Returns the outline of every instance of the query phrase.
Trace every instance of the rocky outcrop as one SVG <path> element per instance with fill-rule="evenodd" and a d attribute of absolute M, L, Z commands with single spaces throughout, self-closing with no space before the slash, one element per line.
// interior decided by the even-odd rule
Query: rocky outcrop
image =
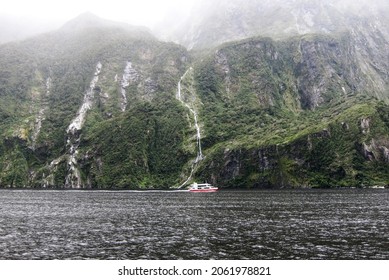
<path fill-rule="evenodd" d="M 360 123 L 360 127 L 363 134 L 368 134 L 370 131 L 370 118 L 365 118 L 361 119 Z"/>

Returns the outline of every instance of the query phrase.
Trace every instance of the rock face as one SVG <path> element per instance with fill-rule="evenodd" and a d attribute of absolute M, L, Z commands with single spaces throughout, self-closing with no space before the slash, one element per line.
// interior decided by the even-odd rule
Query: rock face
<path fill-rule="evenodd" d="M 204 99 L 204 111 L 209 119 L 204 129 L 206 136 L 203 141 L 207 147 L 212 147 L 222 140 L 229 149 L 216 148 L 211 150 L 214 154 L 208 157 L 199 176 L 207 178 L 217 185 L 229 186 L 276 187 L 311 186 L 370 185 L 371 175 L 375 172 L 366 172 L 367 167 L 380 166 L 381 173 L 386 165 L 387 117 L 384 117 L 385 105 L 371 108 L 357 104 L 371 103 L 368 98 L 386 100 L 386 91 L 379 86 L 389 82 L 381 70 L 373 70 L 367 66 L 376 63 L 374 58 L 367 56 L 361 42 L 370 35 L 365 33 L 356 35 L 347 32 L 337 35 L 339 37 L 310 35 L 282 41 L 256 38 L 223 45 L 203 63 L 198 76 L 200 94 Z M 304 111 L 315 117 L 306 119 L 302 122 L 311 122 L 309 129 L 298 120 L 294 121 L 296 114 L 301 118 Z M 280 111 L 292 113 L 287 121 L 283 122 L 273 114 Z M 383 171 L 379 184 L 387 184 L 387 172 Z M 242 113 L 232 112 L 234 108 L 241 108 Z M 386 60 L 381 62 L 379 68 L 385 68 Z M 381 79 L 385 80 L 378 85 L 374 82 Z M 371 80 L 365 77 L 378 77 Z M 328 111 L 322 114 L 324 107 Z M 241 121 L 237 121 L 238 115 Z"/>
<path fill-rule="evenodd" d="M 257 102 L 266 107 L 283 103 L 298 108 L 313 110 L 335 99 L 346 98 L 361 93 L 366 93 L 374 97 L 379 96 L 382 100 L 386 100 L 386 93 L 388 79 L 382 71 L 370 69 L 366 73 L 366 65 L 376 64 L 371 57 L 365 56 L 361 50 L 362 46 L 358 45 L 359 38 L 354 38 L 348 33 L 344 33 L 335 37 L 310 35 L 284 41 L 275 41 L 268 39 L 251 39 L 227 45 L 217 50 L 213 56 L 212 66 L 218 79 L 224 86 L 218 90 L 226 94 L 230 98 L 235 97 L 244 90 L 249 90 L 249 94 L 256 93 Z M 381 83 L 385 87 L 377 86 L 373 80 L 363 78 L 372 76 L 385 80 Z M 380 68 L 386 68 L 386 61 L 381 61 Z M 243 73 L 247 78 L 242 79 Z"/>

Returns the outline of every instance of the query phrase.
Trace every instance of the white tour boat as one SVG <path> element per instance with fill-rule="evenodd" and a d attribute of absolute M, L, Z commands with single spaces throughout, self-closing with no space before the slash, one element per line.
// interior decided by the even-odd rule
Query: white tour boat
<path fill-rule="evenodd" d="M 199 183 L 192 183 L 189 189 L 190 192 L 214 192 L 218 191 L 218 188 L 211 185 L 212 184 L 207 183 L 203 183 L 197 184 Z"/>

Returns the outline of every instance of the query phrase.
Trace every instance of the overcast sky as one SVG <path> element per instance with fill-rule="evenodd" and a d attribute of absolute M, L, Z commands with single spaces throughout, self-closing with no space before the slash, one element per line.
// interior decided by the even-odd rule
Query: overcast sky
<path fill-rule="evenodd" d="M 71 19 L 84 12 L 88 11 L 107 19 L 126 22 L 137 25 L 145 25 L 152 28 L 155 23 L 164 19 L 169 11 L 176 13 L 181 11 L 184 13 L 188 11 L 196 0 L 0 0 L 0 13 L 10 14 L 25 17 L 31 17 L 35 18 L 59 21 L 66 21 Z"/>

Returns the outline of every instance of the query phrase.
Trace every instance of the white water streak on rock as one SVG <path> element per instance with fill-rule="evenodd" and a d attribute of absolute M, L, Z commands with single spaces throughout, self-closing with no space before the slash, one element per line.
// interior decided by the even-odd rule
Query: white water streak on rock
<path fill-rule="evenodd" d="M 89 110 L 90 110 L 93 104 L 94 96 L 94 89 L 98 81 L 99 76 L 102 66 L 103 65 L 99 62 L 96 67 L 96 71 L 88 89 L 85 94 L 84 97 L 83 103 L 78 111 L 76 118 L 75 118 L 69 126 L 67 130 L 67 134 L 68 133 L 74 134 L 77 131 L 81 130 L 82 127 L 85 121 L 86 115 L 88 111 Z"/>
<path fill-rule="evenodd" d="M 46 92 L 48 96 L 50 94 L 50 90 L 52 86 L 52 81 L 51 77 L 48 77 L 46 81 Z"/>
<path fill-rule="evenodd" d="M 130 82 L 135 82 L 138 78 L 138 74 L 134 68 L 132 67 L 132 63 L 129 61 L 127 61 L 126 67 L 125 67 L 121 82 L 121 99 L 122 97 L 121 106 L 121 110 L 124 112 L 126 109 L 128 101 L 127 102 L 126 89 L 130 84 Z"/>
<path fill-rule="evenodd" d="M 42 123 L 45 118 L 45 114 L 46 106 L 42 106 L 44 107 L 40 109 L 36 117 L 34 125 L 33 133 L 31 138 L 32 142 L 32 148 L 34 151 L 36 147 L 36 143 L 42 127 Z M 47 96 L 50 94 L 51 84 L 52 86 L 52 81 L 51 77 L 48 77 L 46 80 L 45 87 L 46 85 L 46 94 Z"/>
<path fill-rule="evenodd" d="M 93 77 L 89 87 L 85 93 L 83 103 L 78 111 L 76 118 L 72 122 L 69 126 L 67 130 L 67 139 L 66 146 L 68 150 L 67 154 L 68 154 L 67 162 L 68 166 L 68 172 L 65 183 L 65 187 L 72 188 L 81 188 L 82 184 L 81 175 L 77 165 L 78 149 L 80 142 L 80 131 L 85 121 L 87 112 L 91 109 L 94 101 L 95 88 L 98 81 L 100 72 L 101 72 L 102 65 L 99 61 L 96 66 L 96 70 Z"/>
<path fill-rule="evenodd" d="M 182 97 L 181 88 L 181 83 L 190 70 L 194 70 L 191 68 L 189 68 L 180 79 L 177 86 L 177 91 L 176 98 L 184 104 L 184 106 L 188 108 L 192 115 L 193 113 L 196 132 L 197 150 L 197 156 L 195 160 L 193 162 L 191 168 L 191 172 L 189 176 L 185 181 L 183 184 L 182 184 L 177 188 L 181 188 L 183 187 L 187 184 L 192 177 L 195 169 L 197 165 L 200 161 L 204 159 L 204 157 L 202 153 L 201 142 L 201 131 L 200 127 L 198 123 L 198 115 L 194 108 L 193 108 L 187 103 L 186 103 Z"/>
<path fill-rule="evenodd" d="M 177 90 L 176 99 L 177 99 L 183 103 L 185 104 L 186 103 L 182 100 L 181 93 L 181 83 L 184 78 L 187 74 L 192 68 L 189 68 L 180 79 L 177 86 Z"/>
<path fill-rule="evenodd" d="M 35 121 L 34 128 L 31 140 L 32 140 L 32 149 L 35 150 L 36 146 L 37 139 L 40 133 L 42 125 L 42 121 L 44 120 L 44 116 L 45 108 L 41 108 L 43 109 L 40 109 L 37 116 Z"/>

